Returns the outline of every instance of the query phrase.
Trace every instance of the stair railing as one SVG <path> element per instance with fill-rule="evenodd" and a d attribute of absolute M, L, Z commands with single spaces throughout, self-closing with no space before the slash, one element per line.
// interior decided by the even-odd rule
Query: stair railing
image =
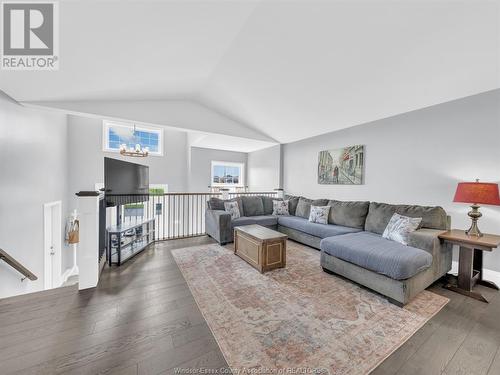
<path fill-rule="evenodd" d="M 21 280 L 22 281 L 23 281 L 27 278 L 32 281 L 33 281 L 37 280 L 37 276 L 35 275 L 29 270 L 20 263 L 6 252 L 6 251 L 0 248 L 0 259 L 15 269 L 24 276 Z"/>

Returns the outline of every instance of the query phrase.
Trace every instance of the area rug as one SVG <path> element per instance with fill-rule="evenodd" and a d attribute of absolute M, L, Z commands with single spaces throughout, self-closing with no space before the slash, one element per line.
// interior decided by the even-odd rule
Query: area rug
<path fill-rule="evenodd" d="M 446 304 L 448 299 L 428 291 L 423 292 L 404 308 L 396 307 L 381 296 L 344 279 L 322 272 L 318 251 L 289 241 L 287 245 L 287 267 L 261 274 L 233 253 L 230 247 L 225 248 L 218 245 L 206 245 L 173 250 L 173 255 L 190 288 L 195 299 L 233 373 L 276 374 L 326 373 L 333 374 L 367 374 L 398 348 Z"/>

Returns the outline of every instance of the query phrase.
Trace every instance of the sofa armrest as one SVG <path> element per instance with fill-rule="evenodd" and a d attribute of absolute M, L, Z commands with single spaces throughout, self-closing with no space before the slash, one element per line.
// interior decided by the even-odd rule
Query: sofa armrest
<path fill-rule="evenodd" d="M 433 256 L 433 267 L 437 275 L 443 275 L 451 269 L 452 255 L 452 246 L 439 239 L 439 235 L 445 231 L 441 230 L 423 228 L 409 234 L 408 245 L 417 248 L 427 251 Z"/>
<path fill-rule="evenodd" d="M 221 210 L 215 210 L 207 209 L 205 213 L 205 225 L 206 233 L 220 243 L 223 244 L 230 242 L 232 242 L 233 238 L 231 220 L 231 216 L 228 212 Z"/>
<path fill-rule="evenodd" d="M 433 254 L 437 248 L 441 246 L 442 243 L 438 236 L 444 231 L 442 230 L 423 228 L 410 233 L 408 239 L 408 245 L 417 248 L 422 249 Z"/>

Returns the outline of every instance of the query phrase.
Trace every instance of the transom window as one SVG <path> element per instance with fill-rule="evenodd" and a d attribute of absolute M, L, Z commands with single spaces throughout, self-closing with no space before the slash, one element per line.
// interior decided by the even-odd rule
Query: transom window
<path fill-rule="evenodd" d="M 212 177 L 211 181 L 213 186 L 244 186 L 244 164 L 242 163 L 225 162 L 219 161 L 212 161 Z"/>
<path fill-rule="evenodd" d="M 135 144 L 140 144 L 142 148 L 149 147 L 149 155 L 154 155 L 163 156 L 163 130 L 161 129 L 142 125 L 134 127 L 134 124 L 120 123 L 107 121 L 103 121 L 103 151 L 119 152 L 121 143 L 127 145 L 127 148 L 135 148 Z"/>

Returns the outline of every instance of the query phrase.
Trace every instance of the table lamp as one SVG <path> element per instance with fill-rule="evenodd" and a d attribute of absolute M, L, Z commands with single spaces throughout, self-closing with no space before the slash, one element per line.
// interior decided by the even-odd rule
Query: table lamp
<path fill-rule="evenodd" d="M 472 221 L 471 227 L 465 231 L 466 235 L 481 237 L 482 235 L 478 227 L 477 222 L 482 215 L 479 211 L 479 204 L 496 205 L 500 205 L 500 200 L 498 184 L 494 183 L 488 183 L 480 182 L 477 178 L 476 182 L 462 182 L 458 183 L 453 202 L 470 203 L 472 210 L 468 214 Z"/>

